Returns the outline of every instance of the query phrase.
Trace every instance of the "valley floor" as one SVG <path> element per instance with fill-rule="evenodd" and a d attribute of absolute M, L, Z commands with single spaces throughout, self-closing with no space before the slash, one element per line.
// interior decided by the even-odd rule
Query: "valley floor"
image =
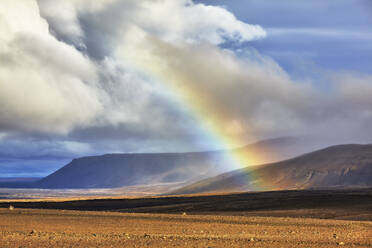
<path fill-rule="evenodd" d="M 0 247 L 121 247 L 277 247 L 318 247 L 372 247 L 372 221 L 354 221 L 280 217 L 230 216 L 170 214 L 153 214 L 73 211 L 58 210 L 18 209 L 0 209 Z"/>
<path fill-rule="evenodd" d="M 277 248 L 286 247 L 320 248 L 325 247 L 372 247 L 372 189 L 356 189 L 352 190 L 306 190 L 259 192 L 211 195 L 136 197 L 74 199 L 66 198 L 46 199 L 0 200 L 0 247 L 32 248 L 53 247 L 206 247 L 273 247 Z"/>

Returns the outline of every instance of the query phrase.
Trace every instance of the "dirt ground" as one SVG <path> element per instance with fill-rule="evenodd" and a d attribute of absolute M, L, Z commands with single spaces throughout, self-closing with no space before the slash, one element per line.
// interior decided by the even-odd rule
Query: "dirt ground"
<path fill-rule="evenodd" d="M 96 212 L 61 210 L 16 209 L 12 210 L 2 208 L 0 212 L 0 247 L 28 247 L 32 248 L 53 247 L 187 247 L 286 247 L 318 247 L 372 247 L 372 221 L 355 221 L 300 218 L 275 217 L 234 216 L 169 214 L 151 214 L 129 213 Z"/>

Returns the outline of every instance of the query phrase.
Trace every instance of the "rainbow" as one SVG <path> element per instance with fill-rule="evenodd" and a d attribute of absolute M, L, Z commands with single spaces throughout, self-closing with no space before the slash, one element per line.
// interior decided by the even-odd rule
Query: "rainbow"
<path fill-rule="evenodd" d="M 161 58 L 145 52 L 143 53 L 136 53 L 131 62 L 136 64 L 136 69 L 147 78 L 159 85 L 167 92 L 169 92 L 170 97 L 195 118 L 199 125 L 200 132 L 212 142 L 222 149 L 227 151 L 225 155 L 228 162 L 228 169 L 233 170 L 245 168 L 249 171 L 249 166 L 262 164 L 263 158 L 253 152 L 242 149 L 233 149 L 246 145 L 245 141 L 242 137 L 243 128 L 241 126 L 225 108 L 217 109 L 213 106 L 221 105 L 215 102 L 208 94 L 203 94 L 200 88 L 196 87 L 194 83 L 190 83 L 191 79 L 176 70 L 172 70 L 167 66 Z M 249 178 L 245 178 L 247 182 L 259 182 L 254 185 L 256 190 L 261 190 L 271 187 L 262 181 L 259 175 L 253 173 L 249 173 Z"/>

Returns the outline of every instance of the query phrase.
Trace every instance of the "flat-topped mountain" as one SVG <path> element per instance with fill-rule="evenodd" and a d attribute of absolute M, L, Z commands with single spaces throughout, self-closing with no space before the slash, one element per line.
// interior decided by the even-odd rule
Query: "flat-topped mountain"
<path fill-rule="evenodd" d="M 70 163 L 53 173 L 37 182 L 29 183 L 0 183 L 0 187 L 55 188 L 55 189 L 70 188 L 114 188 L 135 185 L 149 185 L 173 183 L 190 183 L 226 172 L 234 168 L 228 164 L 232 162 L 225 155 L 233 152 L 245 153 L 247 158 L 256 157 L 256 163 L 267 163 L 289 158 L 303 153 L 310 150 L 315 150 L 311 144 L 307 140 L 303 140 L 296 138 L 279 138 L 259 142 L 234 150 L 226 152 L 222 151 L 202 152 L 180 153 L 136 154 L 108 154 L 100 156 L 96 156 L 84 157 L 72 160 Z"/>
<path fill-rule="evenodd" d="M 152 184 L 181 182 L 204 177 L 212 171 L 219 172 L 223 171 L 222 157 L 217 153 L 179 153 L 157 154 L 109 154 L 101 156 L 94 156 L 75 159 L 67 165 L 39 181 L 38 186 L 44 188 L 112 188 L 133 185 Z"/>
<path fill-rule="evenodd" d="M 200 181 L 175 191 L 174 194 L 183 194 L 209 192 L 225 192 L 255 190 L 271 190 L 294 189 L 326 188 L 335 187 L 347 188 L 354 187 L 372 187 L 372 145 L 338 145 L 306 154 L 295 158 L 279 162 L 267 164 L 255 167 L 241 169 L 226 173 Z"/>

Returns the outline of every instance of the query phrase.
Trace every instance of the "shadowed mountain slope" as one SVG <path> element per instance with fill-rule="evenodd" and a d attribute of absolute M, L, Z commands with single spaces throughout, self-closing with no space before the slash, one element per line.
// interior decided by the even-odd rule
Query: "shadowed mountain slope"
<path fill-rule="evenodd" d="M 108 154 L 100 156 L 94 156 L 75 159 L 65 166 L 48 176 L 35 183 L 0 183 L 0 187 L 16 187 L 61 189 L 66 188 L 112 188 L 135 185 L 144 185 L 174 183 L 182 183 L 189 184 L 230 170 L 235 168 L 228 164 L 231 163 L 225 152 L 219 151 L 212 152 L 174 153 L 144 154 Z M 315 150 L 316 146 L 307 140 L 298 138 L 278 138 L 255 143 L 233 151 L 246 154 L 248 158 L 253 154 L 256 159 L 257 163 L 267 163 L 284 159 L 298 155 L 308 151 Z"/>
<path fill-rule="evenodd" d="M 185 194 L 207 192 L 224 192 L 256 190 L 305 189 L 339 187 L 343 188 L 356 187 L 372 187 L 372 145 L 338 145 L 303 155 L 292 159 L 260 166 L 241 169 L 226 173 L 200 181 L 175 191 L 173 194 Z"/>
<path fill-rule="evenodd" d="M 224 159 L 216 153 L 171 153 L 169 154 L 110 154 L 99 156 L 86 157 L 75 159 L 70 163 L 52 174 L 41 180 L 38 184 L 39 187 L 46 188 L 111 188 L 132 185 L 180 182 L 204 177 L 212 170 L 219 172 L 223 171 L 221 160 Z"/>

